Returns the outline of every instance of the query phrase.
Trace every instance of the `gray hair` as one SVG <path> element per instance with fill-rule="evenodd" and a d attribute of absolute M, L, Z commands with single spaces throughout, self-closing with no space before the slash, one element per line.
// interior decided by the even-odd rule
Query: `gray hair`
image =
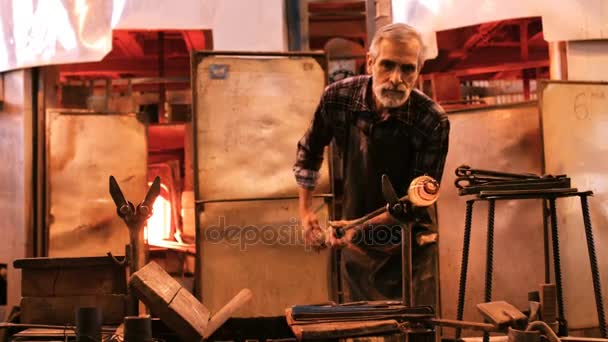
<path fill-rule="evenodd" d="M 369 51 L 370 55 L 374 58 L 378 57 L 378 51 L 380 43 L 384 39 L 402 43 L 409 43 L 411 39 L 415 39 L 419 42 L 421 49 L 418 58 L 418 69 L 420 70 L 425 60 L 425 47 L 421 33 L 412 26 L 402 23 L 395 23 L 381 27 L 377 30 L 370 44 Z"/>

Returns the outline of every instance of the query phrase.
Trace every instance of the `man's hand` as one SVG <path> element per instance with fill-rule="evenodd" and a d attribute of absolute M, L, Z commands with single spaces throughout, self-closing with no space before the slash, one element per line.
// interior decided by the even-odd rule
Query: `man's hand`
<path fill-rule="evenodd" d="M 358 226 L 353 227 L 348 229 L 349 230 L 344 231 L 343 228 L 351 224 L 354 221 L 342 220 L 337 221 L 329 221 L 330 230 L 329 235 L 329 243 L 331 247 L 339 248 L 347 246 L 352 244 L 353 237 L 359 228 Z M 343 234 L 344 236 L 338 237 L 339 234 Z"/>
<path fill-rule="evenodd" d="M 317 216 L 314 211 L 308 210 L 310 211 L 304 211 L 300 214 L 303 227 L 304 227 L 304 234 L 305 244 L 311 246 L 316 249 L 321 249 L 326 247 L 326 242 L 325 233 L 319 224 Z"/>
<path fill-rule="evenodd" d="M 300 187 L 299 194 L 299 213 L 303 228 L 304 228 L 304 238 L 306 246 L 312 246 L 316 251 L 327 247 L 326 242 L 326 235 L 324 230 L 320 226 L 317 216 L 312 208 L 313 189 Z"/>

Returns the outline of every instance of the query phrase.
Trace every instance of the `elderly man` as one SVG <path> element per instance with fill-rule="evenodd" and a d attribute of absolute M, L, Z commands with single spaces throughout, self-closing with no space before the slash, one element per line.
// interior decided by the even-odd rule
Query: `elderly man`
<path fill-rule="evenodd" d="M 351 77 L 332 84 L 325 89 L 308 130 L 298 144 L 297 159 L 294 170 L 296 180 L 300 186 L 300 201 L 299 210 L 307 242 L 314 244 L 322 230 L 311 206 L 313 192 L 323 158 L 324 147 L 334 139 L 342 161 L 341 170 L 344 183 L 343 219 L 348 220 L 360 217 L 386 204 L 381 191 L 381 175 L 387 173 L 399 196 L 404 196 L 411 180 L 425 173 L 440 182 L 448 149 L 449 122 L 442 108 L 414 87 L 424 61 L 424 46 L 419 32 L 406 24 L 392 24 L 379 29 L 372 40 L 367 57 L 367 70 L 371 75 Z M 332 244 L 347 244 L 342 251 L 342 275 L 345 301 L 393 299 L 401 298 L 401 280 L 400 229 L 394 229 L 399 222 L 389 215 L 384 215 L 337 240 L 333 239 Z M 434 272 L 428 272 L 434 261 L 428 258 L 430 249 L 435 253 L 437 247 L 413 243 L 413 265 L 414 279 L 426 278 L 427 285 L 414 282 L 415 304 L 435 304 Z M 412 232 L 417 235 L 425 230 L 418 227 Z M 419 254 L 425 254 L 424 260 L 418 260 Z"/>

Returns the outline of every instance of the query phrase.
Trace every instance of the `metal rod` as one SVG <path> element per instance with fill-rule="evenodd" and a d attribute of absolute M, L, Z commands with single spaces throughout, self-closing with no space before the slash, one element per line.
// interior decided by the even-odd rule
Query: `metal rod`
<path fill-rule="evenodd" d="M 494 231 L 495 205 L 494 199 L 489 201 L 488 215 L 487 238 L 486 261 L 485 289 L 484 302 L 490 302 L 492 298 L 492 286 L 493 264 Z"/>
<path fill-rule="evenodd" d="M 490 302 L 492 297 L 492 286 L 493 264 L 493 256 L 494 234 L 495 203 L 495 200 L 491 199 L 489 202 L 488 215 L 487 238 L 486 261 L 485 287 L 485 291 L 484 302 Z M 483 342 L 489 342 L 489 334 L 486 332 L 483 337 Z"/>
<path fill-rule="evenodd" d="M 158 77 L 162 79 L 165 75 L 165 65 L 164 61 L 165 57 L 165 41 L 164 32 L 158 32 L 158 37 L 157 41 L 158 45 Z M 158 123 L 165 123 L 169 121 L 166 115 L 165 105 L 166 99 L 166 87 L 165 83 L 159 83 L 159 92 L 158 115 Z"/>
<path fill-rule="evenodd" d="M 580 196 L 587 243 L 588 252 L 589 256 L 595 297 L 597 311 L 599 326 L 602 337 L 607 338 L 607 331 L 605 314 L 603 305 L 603 301 L 601 287 L 601 282 L 598 265 L 595 248 L 591 219 L 587 196 Z"/>
<path fill-rule="evenodd" d="M 560 321 L 565 321 L 565 313 L 563 297 L 562 277 L 561 272 L 561 260 L 559 246 L 559 235 L 557 218 L 556 205 L 556 198 L 549 198 L 550 215 L 552 236 L 553 254 L 554 272 L 557 294 L 558 313 L 558 317 Z"/>
<path fill-rule="evenodd" d="M 76 326 L 70 325 L 54 325 L 34 324 L 30 324 L 2 322 L 0 325 L 0 329 L 16 328 L 20 328 L 45 329 L 51 329 L 66 330 L 75 331 Z M 113 332 L 117 330 L 113 328 L 107 328 L 101 327 L 102 331 L 107 332 Z"/>
<path fill-rule="evenodd" d="M 470 245 L 471 228 L 472 224 L 473 200 L 466 201 L 466 210 L 464 234 L 463 243 L 460 278 L 459 287 L 457 309 L 457 320 L 462 321 L 464 312 L 464 307 L 466 291 L 466 286 L 468 267 L 468 261 Z M 461 328 L 456 328 L 456 339 L 459 339 L 461 335 Z"/>
<path fill-rule="evenodd" d="M 411 250 L 411 228 L 410 224 L 403 224 L 401 233 L 402 247 L 402 301 L 403 305 L 408 307 L 412 306 L 413 301 L 412 298 L 412 290 L 411 283 L 412 279 Z"/>
<path fill-rule="evenodd" d="M 496 177 L 501 178 L 514 178 L 519 179 L 538 178 L 542 178 L 538 175 L 529 173 L 513 173 L 497 171 L 493 170 L 475 169 L 469 167 L 461 166 L 456 169 L 456 175 L 461 176 L 480 175 Z"/>
<path fill-rule="evenodd" d="M 542 210 L 543 218 L 543 234 L 544 240 L 543 238 L 544 259 L 545 279 L 545 283 L 547 284 L 551 283 L 550 260 L 550 255 L 549 238 L 550 240 L 549 231 L 548 221 L 549 215 L 549 210 L 547 200 L 543 199 L 542 204 L 543 206 Z"/>

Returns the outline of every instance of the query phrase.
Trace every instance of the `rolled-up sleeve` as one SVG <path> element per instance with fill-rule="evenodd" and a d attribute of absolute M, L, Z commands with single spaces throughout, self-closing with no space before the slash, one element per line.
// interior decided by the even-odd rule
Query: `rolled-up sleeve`
<path fill-rule="evenodd" d="M 333 136 L 333 130 L 331 121 L 329 116 L 325 99 L 323 96 L 316 110 L 311 124 L 304 135 L 299 141 L 297 145 L 297 150 L 296 161 L 293 168 L 294 175 L 297 183 L 304 188 L 312 189 L 316 186 L 319 176 L 319 170 L 323 161 L 324 148 L 329 144 Z"/>

